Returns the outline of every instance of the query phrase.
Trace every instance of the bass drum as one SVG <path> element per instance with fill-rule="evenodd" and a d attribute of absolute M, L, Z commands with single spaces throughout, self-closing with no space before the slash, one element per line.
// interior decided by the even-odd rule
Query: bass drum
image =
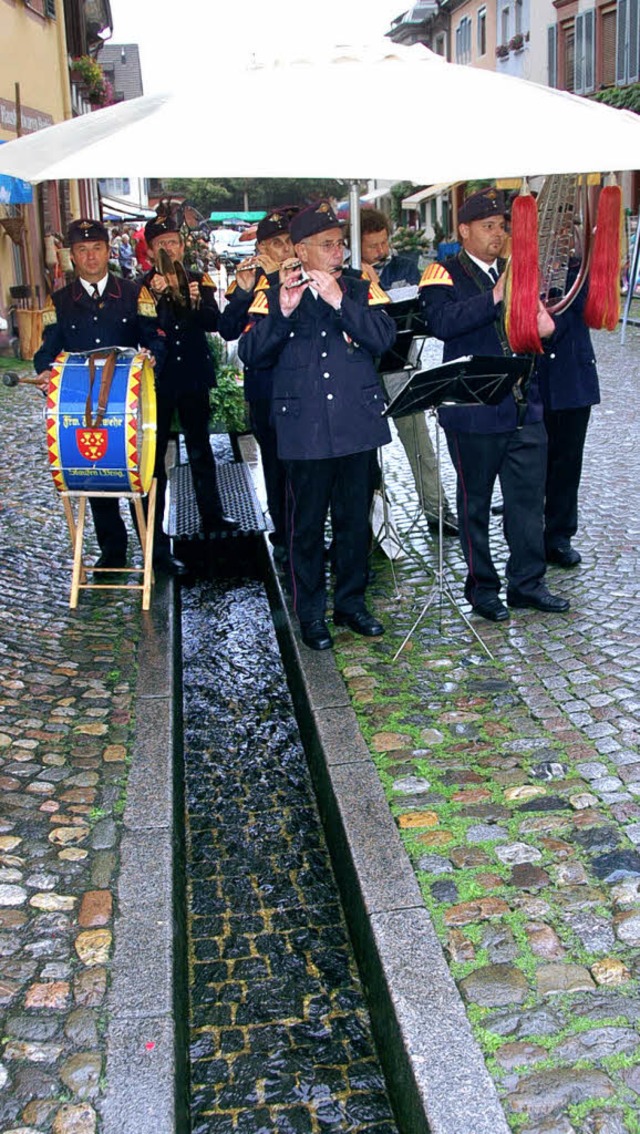
<path fill-rule="evenodd" d="M 155 462 L 157 421 L 154 371 L 147 358 L 130 350 L 115 348 L 109 353 L 61 353 L 53 364 L 47 398 L 46 418 L 48 455 L 55 486 L 59 491 L 148 493 L 152 480 Z"/>

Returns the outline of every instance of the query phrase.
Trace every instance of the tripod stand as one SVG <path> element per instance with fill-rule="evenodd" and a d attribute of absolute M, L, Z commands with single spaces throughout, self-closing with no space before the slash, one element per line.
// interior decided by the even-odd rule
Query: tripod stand
<path fill-rule="evenodd" d="M 418 372 L 411 377 L 386 409 L 386 414 L 398 417 L 408 416 L 422 410 L 428 410 L 436 422 L 436 461 L 438 473 L 438 565 L 429 596 L 419 615 L 394 656 L 396 660 L 412 636 L 431 605 L 438 599 L 440 614 L 440 632 L 442 632 L 442 615 L 444 600 L 448 601 L 491 659 L 492 654 L 458 604 L 444 573 L 443 554 L 443 516 L 440 432 L 437 422 L 437 408 L 444 404 L 463 405 L 497 405 L 515 388 L 522 384 L 528 376 L 530 365 L 529 359 L 507 357 L 479 357 L 471 356 L 453 361 L 431 370 Z"/>

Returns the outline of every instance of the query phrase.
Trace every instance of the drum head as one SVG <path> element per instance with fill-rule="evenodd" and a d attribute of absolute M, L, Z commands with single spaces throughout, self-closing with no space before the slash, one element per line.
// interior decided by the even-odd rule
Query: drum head
<path fill-rule="evenodd" d="M 132 427 L 135 423 L 136 443 L 136 452 L 131 454 L 129 470 L 132 491 L 139 491 L 145 494 L 149 491 L 153 477 L 155 464 L 157 428 L 157 417 L 154 372 L 153 368 L 147 358 L 137 355 L 132 361 L 132 367 L 130 375 L 130 388 L 136 389 L 135 422 L 132 418 Z"/>

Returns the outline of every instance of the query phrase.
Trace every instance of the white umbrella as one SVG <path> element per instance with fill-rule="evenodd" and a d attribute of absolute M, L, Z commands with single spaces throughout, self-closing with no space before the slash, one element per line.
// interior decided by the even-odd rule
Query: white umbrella
<path fill-rule="evenodd" d="M 402 48 L 385 43 L 380 49 L 335 49 L 329 58 L 280 61 L 217 77 L 217 89 L 228 92 L 224 107 L 208 120 L 207 109 L 211 104 L 210 76 L 206 70 L 195 73 L 187 90 L 132 100 L 48 128 L 0 147 L 0 172 L 33 181 L 68 178 L 138 177 L 295 177 L 408 180 L 421 183 L 542 174 L 633 169 L 640 166 L 640 116 L 503 74 L 450 64 L 421 46 Z M 273 145 L 276 134 L 287 138 L 289 144 Z"/>

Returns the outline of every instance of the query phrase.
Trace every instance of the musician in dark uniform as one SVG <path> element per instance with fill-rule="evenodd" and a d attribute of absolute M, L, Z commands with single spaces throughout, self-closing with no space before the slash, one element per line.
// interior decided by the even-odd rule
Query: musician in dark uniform
<path fill-rule="evenodd" d="M 220 316 L 219 332 L 227 341 L 238 339 L 247 325 L 249 308 L 253 300 L 256 288 L 261 289 L 268 283 L 277 284 L 279 267 L 287 259 L 293 257 L 293 247 L 289 235 L 289 222 L 293 211 L 289 209 L 272 211 L 258 223 L 256 237 L 257 256 L 246 264 L 238 266 L 236 278 L 227 292 L 227 303 Z M 277 454 L 277 437 L 271 416 L 272 374 L 271 365 L 257 367 L 246 367 L 244 373 L 244 394 L 249 407 L 251 428 L 260 449 L 269 512 L 274 528 L 270 537 L 276 561 L 283 563 L 287 560 L 285 525 L 285 469 Z"/>
<path fill-rule="evenodd" d="M 565 568 L 576 567 L 581 561 L 580 553 L 570 543 L 578 528 L 578 497 L 582 467 L 583 453 L 592 405 L 600 403 L 600 393 L 595 355 L 589 331 L 582 317 L 588 288 L 584 285 L 568 309 L 555 317 L 556 329 L 543 356 L 537 360 L 536 371 L 544 408 L 544 419 L 548 440 L 544 527 L 546 562 Z M 569 288 L 577 273 L 579 262 L 570 262 L 567 283 Z"/>
<path fill-rule="evenodd" d="M 389 220 L 384 213 L 373 209 L 366 209 L 361 211 L 361 260 L 363 273 L 387 292 L 394 289 L 412 287 L 415 295 L 421 277 L 416 256 L 391 252 Z M 418 494 L 419 503 L 427 518 L 429 531 L 439 532 L 438 512 L 439 506 L 438 470 L 435 454 L 424 412 L 395 420 L 395 427 L 410 464 Z M 444 487 L 440 486 L 443 511 L 443 535 L 458 536 L 457 519 L 447 499 Z M 407 381 L 407 371 L 384 374 L 382 380 L 389 399 L 393 398 Z M 374 472 L 375 484 L 380 484 L 380 470 L 376 459 Z"/>
<path fill-rule="evenodd" d="M 504 503 L 504 531 L 510 553 L 506 566 L 508 607 L 528 607 L 552 613 L 567 611 L 570 602 L 549 592 L 544 582 L 545 560 L 543 520 L 547 449 L 542 406 L 535 381 L 530 384 L 526 403 L 519 407 L 511 391 L 497 406 L 443 406 L 438 413 L 457 475 L 457 507 L 461 542 L 468 570 L 464 593 L 476 613 L 491 621 L 505 621 L 509 612 L 499 598 L 501 580 L 491 557 L 489 531 L 491 498 L 496 479 L 500 480 Z M 458 213 L 462 250 L 442 265 L 433 263 L 425 270 L 420 287 L 420 305 L 429 331 L 444 342 L 444 362 L 468 355 L 498 356 L 512 354 L 504 330 L 503 310 L 504 262 L 500 255 L 505 239 L 505 201 L 502 193 L 490 187 L 473 194 L 463 204 Z M 548 337 L 554 330 L 553 320 L 540 304 L 538 327 L 541 337 Z"/>
<path fill-rule="evenodd" d="M 132 281 L 116 277 L 107 271 L 110 252 L 108 231 L 99 221 L 82 219 L 71 222 L 68 232 L 68 241 L 77 276 L 73 283 L 59 290 L 48 300 L 43 313 L 43 343 L 34 357 L 34 366 L 44 386 L 48 385 L 51 365 L 61 351 L 79 353 L 117 346 L 143 348 L 157 368 L 162 364 L 165 354 L 164 338 L 159 330 L 156 309 L 152 297 L 145 288 L 141 293 Z M 95 565 L 99 568 L 119 569 L 126 565 L 127 531 L 120 513 L 118 498 L 89 498 L 101 554 Z"/>
<path fill-rule="evenodd" d="M 324 526 L 330 509 L 335 561 L 334 624 L 367 636 L 380 636 L 385 628 L 365 607 L 368 551 L 369 473 L 371 451 L 390 441 L 389 427 L 382 415 L 384 400 L 373 360 L 395 342 L 395 326 L 382 307 L 389 299 L 359 272 L 343 269 L 343 233 L 328 201 L 321 201 L 301 211 L 291 220 L 290 235 L 302 268 L 282 269 L 280 283 L 257 293 L 249 311 L 253 323 L 240 339 L 239 355 L 249 367 L 273 362 L 273 408 L 279 454 L 287 469 L 287 526 L 294 601 L 304 644 L 315 650 L 329 649 L 333 642 L 325 621 L 326 599 L 324 551 Z"/>
<path fill-rule="evenodd" d="M 238 528 L 237 521 L 224 514 L 217 487 L 216 469 L 209 436 L 209 389 L 215 385 L 215 366 L 206 335 L 217 329 L 220 314 L 215 298 L 215 287 L 208 273 L 201 276 L 184 269 L 168 281 L 155 266 L 143 278 L 142 287 L 149 290 L 155 298 L 160 326 L 166 337 L 166 358 L 156 377 L 157 409 L 158 423 L 155 474 L 158 482 L 157 497 L 154 564 L 175 575 L 183 575 L 188 570 L 181 561 L 171 555 L 169 539 L 162 527 L 167 479 L 165 464 L 172 418 L 177 413 L 184 436 L 197 504 L 205 535 Z M 185 248 L 176 219 L 167 213 L 148 221 L 145 227 L 145 239 L 153 260 L 157 261 L 162 248 L 173 263 L 182 264 Z M 178 296 L 175 289 L 183 278 L 184 294 Z"/>

